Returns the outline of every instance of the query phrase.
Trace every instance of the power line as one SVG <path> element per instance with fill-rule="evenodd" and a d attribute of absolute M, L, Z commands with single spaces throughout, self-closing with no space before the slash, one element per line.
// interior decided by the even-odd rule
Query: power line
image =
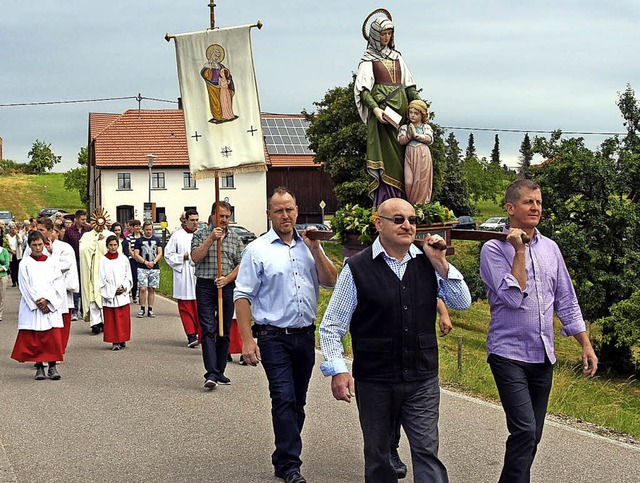
<path fill-rule="evenodd" d="M 441 126 L 442 128 L 450 130 L 479 131 L 503 132 L 522 133 L 547 134 L 551 133 L 556 130 L 531 130 L 517 129 L 495 128 L 464 127 Z M 583 135 L 600 135 L 604 136 L 617 135 L 624 135 L 628 133 L 614 132 L 591 132 L 569 131 L 561 130 L 562 134 Z"/>
<path fill-rule="evenodd" d="M 139 102 L 143 100 L 176 104 L 177 101 L 141 96 L 139 93 L 137 96 L 132 96 L 75 100 L 14 103 L 0 104 L 0 107 L 38 106 L 45 105 L 68 104 L 114 101 L 119 100 L 133 99 Z M 516 133 L 550 134 L 555 130 L 532 130 L 508 128 L 492 128 L 470 127 L 440 126 L 443 128 L 450 130 L 475 131 L 503 132 Z M 594 135 L 607 136 L 624 135 L 628 133 L 614 132 L 594 132 L 564 131 L 563 129 L 562 134 L 579 135 Z"/>
<path fill-rule="evenodd" d="M 112 97 L 108 98 L 82 99 L 78 100 L 52 101 L 32 102 L 0 104 L 0 107 L 38 106 L 47 105 L 68 104 L 87 103 L 113 101 L 131 99 L 138 101 L 142 100 L 146 100 L 176 104 L 178 102 L 176 101 L 139 96 Z"/>

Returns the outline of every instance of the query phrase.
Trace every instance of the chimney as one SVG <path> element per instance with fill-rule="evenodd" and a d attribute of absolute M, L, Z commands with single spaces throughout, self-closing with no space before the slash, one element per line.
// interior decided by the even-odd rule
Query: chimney
<path fill-rule="evenodd" d="M 183 106 L 182 99 L 181 97 L 178 97 L 178 108 L 179 110 L 183 110 Z"/>

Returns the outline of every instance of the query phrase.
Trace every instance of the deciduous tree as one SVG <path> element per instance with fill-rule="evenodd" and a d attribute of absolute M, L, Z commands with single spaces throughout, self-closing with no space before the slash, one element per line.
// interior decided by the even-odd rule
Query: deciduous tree
<path fill-rule="evenodd" d="M 28 157 L 30 160 L 28 164 L 29 171 L 33 174 L 41 174 L 52 169 L 56 164 L 60 163 L 61 156 L 56 156 L 51 149 L 51 145 L 37 139 L 28 153 Z"/>

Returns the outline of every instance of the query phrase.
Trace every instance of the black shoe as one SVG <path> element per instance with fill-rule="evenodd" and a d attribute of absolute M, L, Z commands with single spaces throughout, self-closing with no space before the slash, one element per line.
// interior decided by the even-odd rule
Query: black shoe
<path fill-rule="evenodd" d="M 407 467 L 402 461 L 399 456 L 397 452 L 392 450 L 390 453 L 390 461 L 395 470 L 398 479 L 402 479 L 406 477 L 407 471 Z"/>
<path fill-rule="evenodd" d="M 111 351 L 119 351 L 121 348 L 120 344 L 118 343 L 113 343 L 112 346 Z"/>
<path fill-rule="evenodd" d="M 123 349 L 127 347 L 125 342 L 121 343 L 119 345 L 121 349 Z"/>
<path fill-rule="evenodd" d="M 217 387 L 218 383 L 214 380 L 209 378 L 209 379 L 206 380 L 204 384 L 204 388 L 211 390 L 215 389 Z"/>
<path fill-rule="evenodd" d="M 307 481 L 301 474 L 298 469 L 295 469 L 283 475 L 277 470 L 274 471 L 274 477 L 282 479 L 287 483 L 307 483 Z"/>
<path fill-rule="evenodd" d="M 43 366 L 37 366 L 36 369 L 35 380 L 42 380 L 46 379 L 44 368 Z"/>
<path fill-rule="evenodd" d="M 217 377 L 217 383 L 220 385 L 229 385 L 231 384 L 231 380 L 227 377 L 222 374 L 218 376 Z"/>
<path fill-rule="evenodd" d="M 227 362 L 232 362 L 233 360 L 232 356 L 231 354 L 227 354 Z"/>
<path fill-rule="evenodd" d="M 48 378 L 52 380 L 59 380 L 62 378 L 61 377 L 57 370 L 56 366 L 49 366 L 48 371 Z"/>
<path fill-rule="evenodd" d="M 186 337 L 188 337 L 188 342 L 187 347 L 191 348 L 195 348 L 198 344 L 198 339 L 196 334 L 190 334 Z"/>
<path fill-rule="evenodd" d="M 247 365 L 247 363 L 244 359 L 242 355 L 240 357 L 239 364 L 245 366 Z"/>
<path fill-rule="evenodd" d="M 91 331 L 93 335 L 98 335 L 100 332 L 101 331 L 100 326 L 102 324 L 97 324 L 92 326 L 91 327 Z"/>

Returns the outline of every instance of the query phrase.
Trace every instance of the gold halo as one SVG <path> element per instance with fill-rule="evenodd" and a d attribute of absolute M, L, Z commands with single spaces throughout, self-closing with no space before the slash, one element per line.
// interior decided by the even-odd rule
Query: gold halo
<path fill-rule="evenodd" d="M 101 232 L 105 229 L 106 225 L 110 222 L 108 212 L 99 206 L 95 210 L 91 216 L 91 225 L 93 229 L 97 232 Z"/>
<path fill-rule="evenodd" d="M 389 11 L 383 8 L 379 8 L 371 12 L 366 18 L 363 23 L 362 28 L 362 33 L 364 38 L 368 43 L 369 39 L 368 32 L 367 34 L 366 29 L 367 23 L 372 16 L 378 13 L 382 13 L 391 21 L 392 21 L 392 17 Z"/>
<path fill-rule="evenodd" d="M 221 45 L 217 44 L 211 44 L 206 50 L 206 57 L 209 61 L 212 51 L 217 48 L 220 51 L 221 57 L 219 60 L 219 63 L 223 61 L 225 57 L 225 51 L 223 47 Z"/>

